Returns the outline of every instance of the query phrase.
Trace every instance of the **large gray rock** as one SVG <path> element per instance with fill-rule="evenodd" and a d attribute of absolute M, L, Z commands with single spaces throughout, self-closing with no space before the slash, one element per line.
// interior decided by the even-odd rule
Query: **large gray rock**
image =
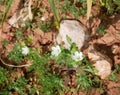
<path fill-rule="evenodd" d="M 86 41 L 88 37 L 87 33 L 86 35 L 87 30 L 81 23 L 76 20 L 62 20 L 60 24 L 60 27 L 59 32 L 56 38 L 56 42 L 59 44 L 65 43 L 62 45 L 66 48 L 69 48 L 70 46 L 70 45 L 67 41 L 67 40 L 66 36 L 70 37 L 70 38 L 72 41 L 73 42 L 77 45 L 80 50 L 85 43 L 85 39 Z"/>

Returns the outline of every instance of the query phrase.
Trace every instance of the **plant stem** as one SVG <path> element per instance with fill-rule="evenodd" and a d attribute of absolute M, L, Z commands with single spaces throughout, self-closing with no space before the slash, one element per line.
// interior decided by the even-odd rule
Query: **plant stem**
<path fill-rule="evenodd" d="M 54 15 L 56 22 L 57 23 L 55 23 L 57 28 L 59 28 L 59 24 L 60 20 L 57 8 L 55 6 L 54 0 L 49 0 L 49 3 Z"/>

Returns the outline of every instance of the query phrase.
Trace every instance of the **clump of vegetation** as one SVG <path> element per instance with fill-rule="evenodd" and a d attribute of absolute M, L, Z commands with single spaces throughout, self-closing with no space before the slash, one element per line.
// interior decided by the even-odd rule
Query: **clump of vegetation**
<path fill-rule="evenodd" d="M 105 26 L 101 25 L 97 30 L 97 33 L 101 35 L 104 35 L 106 31 L 105 30 Z"/>
<path fill-rule="evenodd" d="M 57 69 L 64 69 L 67 71 L 75 71 L 76 80 L 77 84 L 77 89 L 76 91 L 80 89 L 83 90 L 88 90 L 96 84 L 98 85 L 99 83 L 100 82 L 93 77 L 95 74 L 96 70 L 92 67 L 91 63 L 88 62 L 84 55 L 80 52 L 75 44 L 71 42 L 71 41 L 68 37 L 68 41 L 71 45 L 71 49 L 67 49 L 58 45 L 53 46 L 51 50 L 49 52 L 45 53 L 42 52 L 40 53 L 33 49 L 32 48 L 30 52 L 28 49 L 30 48 L 26 47 L 21 47 L 21 46 L 18 42 L 15 46 L 15 49 L 14 47 L 12 52 L 11 50 L 8 55 L 10 59 L 14 60 L 17 63 L 22 60 L 30 60 L 31 63 L 32 61 L 30 68 L 29 68 L 31 73 L 28 73 L 31 75 L 34 71 L 35 75 L 36 83 L 37 87 L 36 86 L 35 93 L 37 93 L 37 91 L 43 95 L 51 95 L 59 93 L 60 95 L 64 94 L 62 93 L 67 90 L 67 88 L 65 84 L 64 86 L 64 82 L 62 79 L 62 74 L 54 70 Z M 32 86 L 27 83 L 31 80 L 29 79 L 30 78 L 26 79 L 23 77 L 20 78 L 14 82 L 10 82 L 8 85 L 7 89 L 11 90 L 9 91 L 13 90 L 16 92 L 22 94 L 20 95 L 25 95 L 27 89 L 29 90 L 33 88 L 29 88 L 27 87 Z M 51 64 L 53 64 L 54 69 L 52 69 Z M 73 89 L 75 88 L 71 88 L 69 89 Z M 40 89 L 39 87 L 40 85 Z M 3 93 L 2 91 L 1 93 Z"/>
<path fill-rule="evenodd" d="M 111 81 L 115 81 L 115 82 L 119 80 L 117 74 L 119 71 L 120 73 L 120 66 L 119 65 L 115 65 L 115 68 L 109 76 L 109 78 Z"/>
<path fill-rule="evenodd" d="M 0 68 L 0 78 L 1 76 L 0 81 L 0 85 L 1 87 L 6 85 L 4 84 L 7 79 L 7 70 L 1 67 Z"/>
<path fill-rule="evenodd" d="M 120 1 L 118 0 L 100 0 L 101 2 L 101 6 L 106 9 L 108 14 L 112 14 L 116 12 L 118 12 L 119 14 L 120 8 Z"/>
<path fill-rule="evenodd" d="M 60 13 L 67 13 L 65 14 L 72 13 L 75 17 L 76 18 L 77 18 L 82 15 L 85 15 L 87 11 L 87 9 L 86 0 L 74 0 L 74 2 L 68 0 L 64 0 L 61 5 L 60 11 L 62 12 Z"/>

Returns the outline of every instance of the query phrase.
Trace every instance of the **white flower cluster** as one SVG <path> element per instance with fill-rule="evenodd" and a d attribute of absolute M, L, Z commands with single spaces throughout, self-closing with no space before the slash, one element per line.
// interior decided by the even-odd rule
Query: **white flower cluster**
<path fill-rule="evenodd" d="M 52 47 L 52 50 L 51 55 L 54 56 L 58 56 L 60 54 L 61 50 L 59 45 L 55 45 L 57 46 Z"/>
<path fill-rule="evenodd" d="M 79 61 L 83 60 L 83 53 L 81 52 L 76 51 L 72 56 L 71 56 L 74 61 Z M 51 54 L 52 56 L 56 56 L 57 57 L 61 52 L 60 46 L 59 45 L 55 45 L 57 46 L 52 47 L 52 51 Z"/>
<path fill-rule="evenodd" d="M 26 46 L 25 45 L 22 49 L 22 53 L 23 55 L 27 55 L 29 52 L 29 48 Z"/>
<path fill-rule="evenodd" d="M 76 51 L 72 56 L 72 59 L 76 61 L 81 61 L 83 59 L 83 55 L 82 52 L 80 52 Z"/>

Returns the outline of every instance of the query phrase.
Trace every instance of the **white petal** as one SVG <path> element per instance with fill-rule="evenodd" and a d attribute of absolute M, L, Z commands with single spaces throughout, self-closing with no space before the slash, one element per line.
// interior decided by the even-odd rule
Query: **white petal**
<path fill-rule="evenodd" d="M 29 52 L 29 48 L 26 46 L 22 48 L 22 53 L 23 55 L 27 55 Z"/>
<path fill-rule="evenodd" d="M 60 46 L 57 45 L 57 46 L 52 47 L 52 50 L 51 55 L 56 56 L 58 56 L 61 51 Z"/>

